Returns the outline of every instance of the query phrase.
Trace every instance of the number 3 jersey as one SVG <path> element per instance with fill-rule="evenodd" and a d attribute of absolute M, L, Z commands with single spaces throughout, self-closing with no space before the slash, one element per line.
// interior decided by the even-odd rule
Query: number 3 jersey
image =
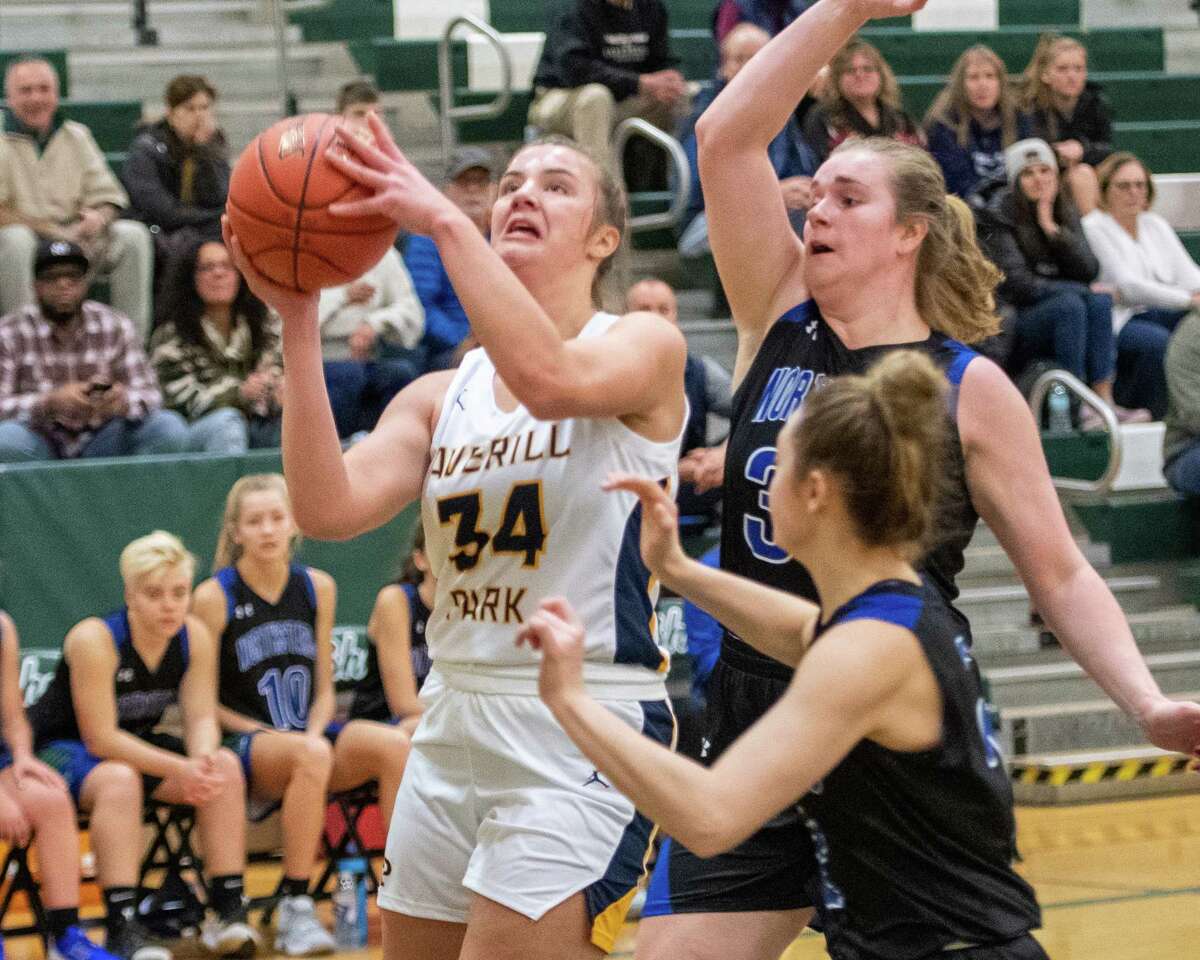
<path fill-rule="evenodd" d="M 315 589 L 307 567 L 292 563 L 286 586 L 275 604 L 267 601 L 250 588 L 233 565 L 217 571 L 214 577 L 225 593 L 227 605 L 226 626 L 220 638 L 219 698 L 221 705 L 239 714 L 281 730 L 305 730 L 312 697 L 316 650 L 315 628 L 317 608 Z"/>
<path fill-rule="evenodd" d="M 497 693 L 535 693 L 539 654 L 513 641 L 543 598 L 562 595 L 572 604 L 586 629 L 585 678 L 601 697 L 647 699 L 660 695 L 669 660 L 658 642 L 654 611 L 658 590 L 639 554 L 641 510 L 637 498 L 629 493 L 604 493 L 599 485 L 611 473 L 619 471 L 652 477 L 673 492 L 676 486 L 680 436 L 665 442 L 650 441 L 614 418 L 575 418 L 552 422 L 536 420 L 522 404 L 507 413 L 497 403 L 494 390 L 497 371 L 483 349 L 468 352 L 448 390 L 434 435 L 422 506 L 427 551 L 437 583 L 436 601 L 425 635 L 436 671 L 486 675 Z M 578 335 L 582 338 L 603 335 L 619 318 L 597 312 Z"/>

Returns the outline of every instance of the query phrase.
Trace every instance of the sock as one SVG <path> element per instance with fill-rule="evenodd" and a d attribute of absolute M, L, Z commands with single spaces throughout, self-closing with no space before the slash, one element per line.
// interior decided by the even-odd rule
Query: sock
<path fill-rule="evenodd" d="M 309 882 L 307 877 L 297 878 L 293 878 L 285 876 L 282 880 L 280 886 L 281 893 L 286 897 L 291 897 L 304 896 L 308 895 Z"/>
<path fill-rule="evenodd" d="M 51 941 L 57 941 L 65 934 L 70 927 L 78 924 L 78 907 L 51 909 L 46 910 Z"/>
<path fill-rule="evenodd" d="M 132 920 L 136 913 L 136 889 L 131 886 L 116 886 L 107 888 L 102 891 L 106 909 L 106 926 L 109 936 L 113 935 L 123 928 L 125 924 Z"/>
<path fill-rule="evenodd" d="M 211 877 L 210 885 L 210 906 L 221 920 L 228 920 L 242 914 L 244 910 L 243 895 L 244 885 L 243 876 L 238 874 Z"/>

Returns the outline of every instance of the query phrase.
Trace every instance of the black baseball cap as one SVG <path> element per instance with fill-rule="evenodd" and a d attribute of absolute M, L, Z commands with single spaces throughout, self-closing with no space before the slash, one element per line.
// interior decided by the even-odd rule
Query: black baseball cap
<path fill-rule="evenodd" d="M 494 177 L 495 171 L 495 162 L 490 152 L 480 147 L 464 147 L 455 151 L 446 169 L 445 178 L 448 182 L 454 180 L 469 170 L 478 168 L 486 171 L 490 177 Z"/>
<path fill-rule="evenodd" d="M 64 263 L 76 264 L 85 274 L 91 265 L 81 246 L 71 241 L 58 239 L 42 240 L 37 249 L 34 261 L 34 275 L 38 276 L 48 267 Z"/>

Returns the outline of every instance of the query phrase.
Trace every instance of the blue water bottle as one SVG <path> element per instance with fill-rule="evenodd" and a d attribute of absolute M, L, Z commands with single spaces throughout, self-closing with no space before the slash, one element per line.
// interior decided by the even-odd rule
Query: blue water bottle
<path fill-rule="evenodd" d="M 1072 429 L 1071 402 L 1068 392 L 1062 384 L 1055 383 L 1050 390 L 1048 398 L 1048 420 L 1047 425 L 1049 433 L 1058 434 L 1070 433 Z"/>
<path fill-rule="evenodd" d="M 333 895 L 335 938 L 338 948 L 359 949 L 367 946 L 366 861 L 360 855 L 339 859 L 337 866 L 337 884 Z"/>

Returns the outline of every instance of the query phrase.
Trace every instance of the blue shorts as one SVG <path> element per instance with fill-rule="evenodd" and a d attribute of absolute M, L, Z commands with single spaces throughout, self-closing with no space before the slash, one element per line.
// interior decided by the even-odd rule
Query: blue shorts
<path fill-rule="evenodd" d="M 250 732 L 227 734 L 222 741 L 222 746 L 232 751 L 239 759 L 245 780 L 248 800 L 247 813 L 251 822 L 259 822 L 281 807 L 282 800 L 264 800 L 253 797 L 253 782 L 251 758 L 252 743 L 257 734 L 271 731 L 254 731 Z M 335 744 L 338 736 L 348 721 L 334 720 L 325 728 L 324 735 L 331 745 Z"/>
<path fill-rule="evenodd" d="M 60 774 L 66 782 L 76 806 L 80 804 L 80 794 L 85 780 L 95 767 L 104 761 L 90 752 L 82 741 L 74 740 L 50 741 L 37 751 L 37 757 Z M 182 740 L 170 734 L 152 732 L 139 738 L 154 746 L 186 757 L 186 749 Z M 163 781 L 162 777 L 142 773 L 144 798 L 149 798 Z M 12 756 L 7 750 L 0 757 L 0 770 L 12 765 Z"/>

